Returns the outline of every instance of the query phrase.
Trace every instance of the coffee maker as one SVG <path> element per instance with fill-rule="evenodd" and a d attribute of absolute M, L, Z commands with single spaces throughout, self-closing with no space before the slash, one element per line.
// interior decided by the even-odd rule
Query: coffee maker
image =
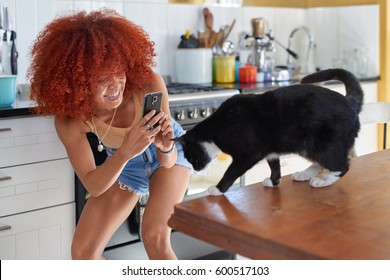
<path fill-rule="evenodd" d="M 274 69 L 275 65 L 275 53 L 276 49 L 275 47 L 275 43 L 273 39 L 272 32 L 269 28 L 269 24 L 267 20 L 261 17 L 259 18 L 253 18 L 251 21 L 252 31 L 253 45 L 253 49 L 252 64 L 257 67 L 257 71 L 260 75 L 264 75 L 264 80 L 267 81 Z"/>

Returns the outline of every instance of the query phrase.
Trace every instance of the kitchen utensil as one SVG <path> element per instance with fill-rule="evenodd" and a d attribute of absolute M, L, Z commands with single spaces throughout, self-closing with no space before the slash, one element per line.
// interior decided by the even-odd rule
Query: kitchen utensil
<path fill-rule="evenodd" d="M 1 75 L 0 78 L 0 107 L 6 107 L 10 106 L 14 103 L 16 95 L 16 75 Z"/>
<path fill-rule="evenodd" d="M 236 19 L 234 19 L 232 23 L 227 27 L 227 31 L 226 29 L 224 33 L 224 39 L 222 40 L 226 41 L 234 26 L 236 21 Z"/>
<path fill-rule="evenodd" d="M 4 8 L 3 4 L 0 3 L 0 30 L 3 29 L 5 29 L 5 19 Z"/>
<path fill-rule="evenodd" d="M 233 55 L 234 53 L 234 48 L 235 48 L 234 44 L 230 41 L 224 41 L 222 45 L 222 53 L 225 55 Z"/>
<path fill-rule="evenodd" d="M 220 47 L 222 47 L 222 45 L 224 41 L 224 35 L 223 30 L 221 30 L 217 33 L 216 40 L 216 45 Z"/>
<path fill-rule="evenodd" d="M 215 43 L 216 39 L 216 35 L 214 31 L 213 30 L 213 15 L 209 9 L 208 8 L 204 8 L 203 10 L 203 14 L 205 26 L 205 30 L 202 35 L 201 41 L 200 44 L 205 46 L 203 47 L 209 48 L 213 47 Z"/>
<path fill-rule="evenodd" d="M 13 26 L 10 13 L 8 7 L 5 7 L 4 12 L 4 28 L 2 29 L 6 30 L 11 31 Z"/>
<path fill-rule="evenodd" d="M 209 9 L 208 8 L 204 8 L 203 11 L 204 18 L 205 24 L 206 29 L 213 30 L 213 15 Z"/>

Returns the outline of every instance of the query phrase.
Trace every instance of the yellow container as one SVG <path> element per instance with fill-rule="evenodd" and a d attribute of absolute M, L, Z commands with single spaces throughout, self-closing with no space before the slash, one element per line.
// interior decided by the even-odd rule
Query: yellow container
<path fill-rule="evenodd" d="M 236 62 L 235 60 L 235 56 L 214 56 L 213 59 L 214 78 L 216 83 L 234 83 L 235 81 L 235 66 Z"/>

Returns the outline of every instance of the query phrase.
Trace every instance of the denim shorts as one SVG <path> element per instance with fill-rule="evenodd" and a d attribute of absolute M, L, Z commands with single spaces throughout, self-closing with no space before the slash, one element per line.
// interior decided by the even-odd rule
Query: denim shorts
<path fill-rule="evenodd" d="M 152 143 L 143 153 L 129 160 L 119 176 L 117 180 L 119 184 L 121 189 L 126 189 L 142 196 L 148 193 L 149 189 L 149 179 L 156 170 L 161 167 L 156 155 L 156 148 Z M 192 165 L 185 159 L 182 147 L 180 143 L 175 143 L 178 154 L 176 164 L 190 168 L 192 171 Z M 172 118 L 172 124 L 174 132 L 174 136 L 178 137 L 184 134 L 185 132 L 181 126 L 174 120 Z M 107 148 L 106 150 L 108 155 L 107 159 L 117 150 L 112 148 Z"/>

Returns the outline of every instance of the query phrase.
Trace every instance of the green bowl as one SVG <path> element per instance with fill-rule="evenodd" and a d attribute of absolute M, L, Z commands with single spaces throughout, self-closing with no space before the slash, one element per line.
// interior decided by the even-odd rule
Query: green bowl
<path fill-rule="evenodd" d="M 0 107 L 6 107 L 10 106 L 14 103 L 16 95 L 16 75 L 0 75 Z"/>

